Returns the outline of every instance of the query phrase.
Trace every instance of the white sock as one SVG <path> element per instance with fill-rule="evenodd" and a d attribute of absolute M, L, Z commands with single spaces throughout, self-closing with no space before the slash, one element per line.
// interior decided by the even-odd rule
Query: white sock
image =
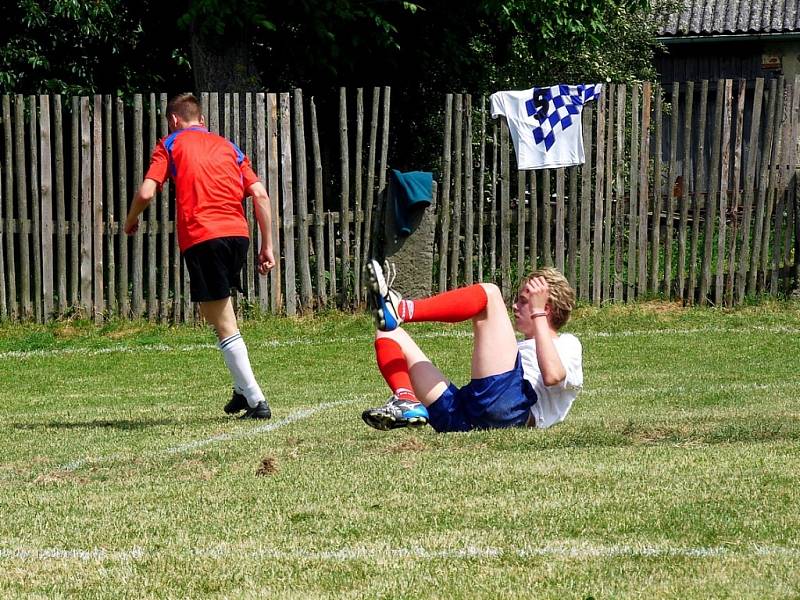
<path fill-rule="evenodd" d="M 223 355 L 224 360 L 231 374 L 235 389 L 246 397 L 249 406 L 253 407 L 265 399 L 264 395 L 254 376 L 251 366 L 246 346 L 239 331 L 220 341 L 218 345 Z"/>

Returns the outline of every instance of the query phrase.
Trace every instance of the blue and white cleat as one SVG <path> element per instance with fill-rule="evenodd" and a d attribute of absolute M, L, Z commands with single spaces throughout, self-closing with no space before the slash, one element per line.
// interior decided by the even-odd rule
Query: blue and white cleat
<path fill-rule="evenodd" d="M 385 431 L 404 427 L 417 428 L 425 426 L 429 419 L 427 408 L 421 403 L 417 401 L 402 400 L 393 395 L 383 406 L 367 409 L 362 414 L 362 418 L 366 424 L 378 430 Z"/>
<path fill-rule="evenodd" d="M 391 264 L 385 263 L 387 273 L 391 277 L 388 282 L 383 269 L 377 261 L 373 259 L 367 263 L 368 283 L 368 289 L 371 299 L 371 309 L 377 328 L 383 331 L 391 331 L 397 328 L 403 321 L 399 315 L 398 310 L 402 297 L 399 293 L 390 287 L 396 276 L 396 272 Z"/>

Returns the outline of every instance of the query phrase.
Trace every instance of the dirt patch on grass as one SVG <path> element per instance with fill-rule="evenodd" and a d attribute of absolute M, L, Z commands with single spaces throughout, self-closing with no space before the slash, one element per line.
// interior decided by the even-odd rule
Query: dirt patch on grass
<path fill-rule="evenodd" d="M 134 326 L 121 326 L 120 328 L 113 331 L 109 331 L 105 333 L 105 337 L 114 340 L 118 340 L 134 336 L 144 331 L 144 327 L 138 325 Z"/>
<path fill-rule="evenodd" d="M 72 323 L 68 321 L 54 327 L 53 332 L 54 337 L 61 339 L 65 339 L 69 340 L 79 336 L 82 332 L 72 324 Z"/>
<path fill-rule="evenodd" d="M 186 479 L 208 481 L 212 479 L 216 473 L 216 469 L 211 468 L 202 461 L 197 459 L 191 459 L 185 461 L 179 465 L 182 479 Z"/>
<path fill-rule="evenodd" d="M 84 484 L 89 482 L 88 478 L 79 475 L 71 471 L 57 470 L 41 474 L 32 481 L 36 485 L 75 483 Z"/>
<path fill-rule="evenodd" d="M 276 474 L 279 470 L 276 458 L 271 456 L 264 456 L 261 461 L 256 471 L 256 476 L 270 476 Z"/>
<path fill-rule="evenodd" d="M 417 438 L 412 437 L 402 441 L 387 448 L 388 452 L 396 453 L 415 452 L 419 452 L 427 450 L 427 445 Z"/>

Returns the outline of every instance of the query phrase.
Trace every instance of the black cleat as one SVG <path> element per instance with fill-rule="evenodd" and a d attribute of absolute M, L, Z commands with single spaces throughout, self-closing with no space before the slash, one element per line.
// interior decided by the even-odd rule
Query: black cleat
<path fill-rule="evenodd" d="M 234 389 L 230 400 L 224 407 L 224 412 L 227 414 L 234 414 L 239 412 L 248 408 L 248 404 L 245 396 L 238 392 Z"/>
<path fill-rule="evenodd" d="M 261 401 L 254 407 L 247 406 L 244 414 L 239 417 L 241 419 L 267 419 L 271 418 L 271 411 L 269 406 L 266 401 Z"/>

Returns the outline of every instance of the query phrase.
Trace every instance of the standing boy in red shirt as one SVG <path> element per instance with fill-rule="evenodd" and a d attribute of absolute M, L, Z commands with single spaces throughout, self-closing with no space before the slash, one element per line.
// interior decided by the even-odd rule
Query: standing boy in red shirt
<path fill-rule="evenodd" d="M 214 327 L 224 359 L 233 379 L 233 396 L 223 409 L 230 414 L 245 411 L 241 418 L 269 419 L 271 412 L 265 397 L 253 374 L 245 344 L 239 331 L 230 296 L 232 287 L 242 291 L 240 277 L 249 245 L 249 230 L 242 203 L 243 197 L 253 197 L 256 218 L 261 234 L 261 246 L 258 256 L 258 271 L 265 275 L 275 264 L 272 247 L 270 202 L 266 189 L 252 169 L 249 159 L 235 144 L 207 130 L 199 101 L 193 94 L 183 94 L 171 99 L 166 109 L 170 134 L 159 141 L 152 155 L 149 168 L 129 210 L 123 230 L 129 235 L 138 231 L 139 217 L 169 176 L 174 180 L 176 191 L 176 215 L 178 243 L 190 276 L 191 301 L 198 302 L 203 317 Z"/>

